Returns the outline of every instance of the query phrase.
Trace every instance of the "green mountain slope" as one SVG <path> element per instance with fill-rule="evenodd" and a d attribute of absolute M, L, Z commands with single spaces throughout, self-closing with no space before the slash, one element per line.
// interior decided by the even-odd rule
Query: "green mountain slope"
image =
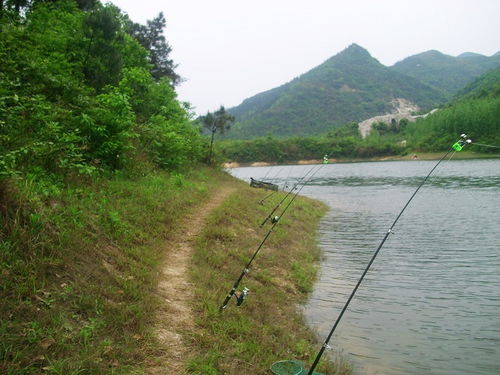
<path fill-rule="evenodd" d="M 425 151 L 443 150 L 455 139 L 458 133 L 466 133 L 478 144 L 498 145 L 500 141 L 500 66 L 484 74 L 463 88 L 454 98 L 438 111 L 415 123 L 409 124 L 405 131 L 405 137 L 411 147 Z M 473 146 L 470 148 L 476 152 L 487 152 L 498 153 L 498 149 L 494 147 L 485 147 Z"/>
<path fill-rule="evenodd" d="M 443 91 L 450 98 L 454 95 L 467 84 L 487 71 L 500 65 L 500 54 L 496 54 L 490 57 L 474 53 L 468 52 L 462 54 L 457 57 L 446 55 L 438 51 L 431 50 L 407 58 L 395 64 L 391 69 L 418 79 Z"/>
<path fill-rule="evenodd" d="M 457 93 L 455 100 L 466 99 L 470 99 L 488 97 L 500 97 L 500 66 L 489 71 L 464 87 L 464 88 Z"/>
<path fill-rule="evenodd" d="M 393 110 L 392 99 L 403 98 L 415 103 L 424 110 L 445 101 L 445 96 L 438 90 L 413 78 L 400 73 L 381 64 L 360 46 L 353 44 L 343 51 L 329 59 L 322 64 L 288 83 L 245 100 L 242 104 L 229 110 L 238 119 L 232 131 L 228 133 L 228 137 L 241 139 L 258 137 L 268 134 L 278 137 L 311 135 L 327 131 L 348 122 L 358 121 Z"/>

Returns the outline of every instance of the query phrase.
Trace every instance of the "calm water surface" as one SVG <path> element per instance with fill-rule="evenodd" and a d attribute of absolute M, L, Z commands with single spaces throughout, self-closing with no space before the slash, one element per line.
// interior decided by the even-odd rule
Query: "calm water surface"
<path fill-rule="evenodd" d="M 478 374 L 485 375 L 500 374 L 500 160 L 452 161 L 441 164 L 426 185 L 421 189 L 395 227 L 395 234 L 390 236 L 369 272 L 330 342 L 334 352 L 344 354 L 352 363 L 356 374 Z M 310 299 L 303 309 L 307 321 L 316 330 L 321 341 L 326 337 L 347 298 L 377 247 L 399 212 L 423 178 L 437 162 L 433 161 L 404 161 L 367 163 L 331 164 L 323 167 L 300 193 L 326 202 L 331 209 L 320 224 L 320 244 L 323 254 L 319 276 Z M 290 187 L 313 166 L 275 166 L 232 169 L 232 174 L 247 181 L 251 176 Z"/>

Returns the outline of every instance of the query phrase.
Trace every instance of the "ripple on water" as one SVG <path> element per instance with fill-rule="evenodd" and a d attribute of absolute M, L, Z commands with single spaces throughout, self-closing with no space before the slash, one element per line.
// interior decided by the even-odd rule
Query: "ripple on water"
<path fill-rule="evenodd" d="M 496 375 L 500 373 L 500 255 L 499 250 L 500 160 L 473 160 L 444 162 L 420 191 L 396 226 L 363 283 L 332 340 L 332 345 L 336 352 L 347 354 L 354 363 L 356 373 L 365 375 L 378 374 L 440 375 L 461 374 Z M 319 235 L 323 255 L 319 277 L 309 301 L 303 308 L 307 320 L 322 339 L 326 336 L 362 271 L 399 211 L 435 162 L 429 161 L 376 163 L 332 164 L 322 168 L 302 193 L 326 202 L 332 208 L 321 224 Z M 307 168 L 289 166 L 280 174 L 264 168 L 241 168 L 236 171 L 240 178 L 261 177 L 266 173 L 274 177 L 272 181 L 284 186 L 302 177 Z"/>

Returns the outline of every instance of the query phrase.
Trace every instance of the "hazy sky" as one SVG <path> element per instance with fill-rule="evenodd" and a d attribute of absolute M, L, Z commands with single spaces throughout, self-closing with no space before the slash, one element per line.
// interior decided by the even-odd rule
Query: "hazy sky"
<path fill-rule="evenodd" d="M 365 48 L 383 64 L 389 66 L 411 55 L 433 49 L 455 56 L 464 52 L 475 52 L 490 56 L 500 50 L 500 0 L 260 0 L 243 1 L 239 0 L 110 0 L 128 14 L 133 21 L 143 23 L 163 12 L 167 21 L 165 36 L 173 50 L 171 56 L 178 65 L 177 72 L 186 80 L 177 89 L 180 99 L 191 103 L 199 115 L 217 109 L 221 104 L 227 108 L 240 104 L 244 99 L 287 82 L 321 63 L 354 43 Z"/>

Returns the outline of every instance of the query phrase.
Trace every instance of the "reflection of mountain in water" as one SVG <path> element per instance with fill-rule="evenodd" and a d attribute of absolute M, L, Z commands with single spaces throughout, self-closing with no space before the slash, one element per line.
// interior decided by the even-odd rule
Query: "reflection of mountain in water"
<path fill-rule="evenodd" d="M 350 177 L 315 178 L 307 184 L 309 185 L 332 186 L 418 186 L 422 181 L 423 177 L 411 177 L 407 178 L 393 177 L 371 177 L 354 176 Z M 433 177 L 427 181 L 426 185 L 445 188 L 489 188 L 500 187 L 500 176 L 473 177 L 463 176 L 456 176 L 452 177 Z"/>

